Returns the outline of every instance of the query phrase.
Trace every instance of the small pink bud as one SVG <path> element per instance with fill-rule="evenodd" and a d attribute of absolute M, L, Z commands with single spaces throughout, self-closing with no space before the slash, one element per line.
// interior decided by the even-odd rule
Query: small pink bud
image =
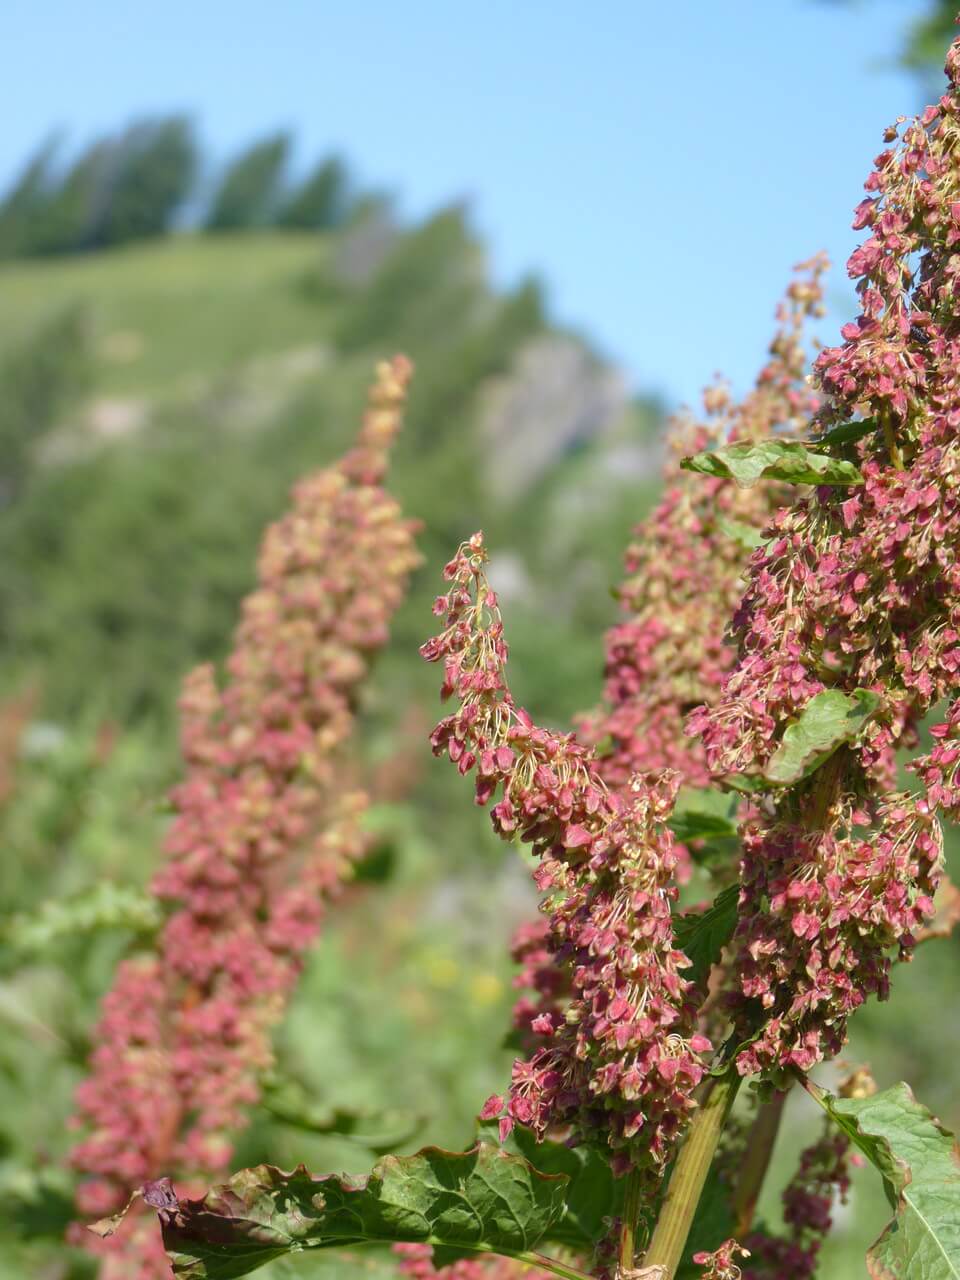
<path fill-rule="evenodd" d="M 479 1119 L 485 1121 L 493 1119 L 501 1115 L 504 1109 L 505 1099 L 499 1095 L 493 1095 L 486 1100 L 479 1114 Z"/>

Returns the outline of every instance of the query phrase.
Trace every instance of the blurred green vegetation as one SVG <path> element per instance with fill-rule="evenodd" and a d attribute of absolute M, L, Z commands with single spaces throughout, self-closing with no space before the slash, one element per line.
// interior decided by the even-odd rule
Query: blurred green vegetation
<path fill-rule="evenodd" d="M 947 49 L 957 33 L 958 6 L 954 0 L 925 0 L 919 15 L 914 11 L 905 23 L 898 58 L 900 65 L 918 74 L 925 92 L 929 89 L 931 101 L 936 101 L 942 91 L 942 72 Z M 820 0 L 827 3 L 848 6 L 863 0 Z"/>
<path fill-rule="evenodd" d="M 903 64 L 930 77 L 935 73 L 939 79 L 948 46 L 956 34 L 957 6 L 952 0 L 929 0 L 929 11 L 919 18 L 915 19 L 909 28 L 902 55 Z"/>
<path fill-rule="evenodd" d="M 65 410 L 86 388 L 89 378 L 89 364 L 83 314 L 78 306 L 68 306 L 40 326 L 37 331 L 16 343 L 0 357 L 0 386 L 4 391 L 0 403 L 0 502 L 5 506 L 15 502 L 20 496 L 41 443 Z"/>
<path fill-rule="evenodd" d="M 357 191 L 343 157 L 333 154 L 321 158 L 305 176 L 291 177 L 289 170 L 294 141 L 288 132 L 276 132 L 245 147 L 221 169 L 208 193 L 198 179 L 205 169 L 192 121 L 183 115 L 140 118 L 121 131 L 97 137 L 65 159 L 62 137 L 47 137 L 27 158 L 7 189 L 0 193 L 0 259 L 31 258 L 82 253 L 165 236 L 186 223 L 220 233 L 276 226 L 288 229 L 331 230 L 363 211 L 370 194 Z"/>
<path fill-rule="evenodd" d="M 457 1147 L 469 1141 L 477 1106 L 508 1077 L 510 1054 L 502 1045 L 512 999 L 506 939 L 535 904 L 522 853 L 505 853 L 454 771 L 433 765 L 425 737 L 437 711 L 436 672 L 418 660 L 442 566 L 461 539 L 483 526 L 507 620 L 515 693 L 542 720 L 562 727 L 600 697 L 603 631 L 617 616 L 611 594 L 630 527 L 647 512 L 657 493 L 659 402 L 627 395 L 583 341 L 556 329 L 537 280 L 499 291 L 489 283 L 483 247 L 458 206 L 403 229 L 379 198 L 354 203 L 342 162 L 326 159 L 291 192 L 280 181 L 288 142 L 279 136 L 237 158 L 214 201 L 216 234 L 185 233 L 134 245 L 156 232 L 132 194 L 77 257 L 4 262 L 0 274 L 0 960 L 0 1278 L 89 1276 L 90 1261 L 61 1242 L 70 1213 L 70 1094 L 83 1074 L 91 1026 L 118 959 L 151 925 L 144 894 L 168 819 L 162 797 L 177 775 L 175 703 L 179 679 L 195 662 L 224 657 L 265 524 L 283 511 L 294 478 L 337 457 L 354 438 L 373 361 L 403 349 L 418 368 L 389 486 L 421 522 L 424 562 L 363 702 L 357 750 L 379 800 L 370 815 L 376 852 L 330 917 L 277 1039 L 279 1077 L 296 1083 L 316 1114 L 355 1110 L 370 1122 L 360 1135 L 293 1124 L 290 1108 L 260 1107 L 235 1159 L 365 1170 L 376 1133 L 410 1151 L 426 1140 Z M 857 1015 L 849 1060 L 868 1061 L 883 1084 L 905 1077 L 946 1120 L 960 1123 L 960 1107 L 944 1065 L 960 1053 L 960 1020 L 951 1012 L 958 943 L 931 941 L 895 977 L 892 1002 Z M 862 1277 L 864 1249 L 885 1219 L 882 1194 L 868 1174 L 856 1176 L 853 1199 L 824 1255 L 822 1276 Z M 0 212 L 0 256 L 37 213 L 54 152 L 41 150 Z M 775 1221 L 778 1192 L 818 1117 L 794 1098 L 762 1210 Z M 177 135 L 170 123 L 119 136 L 131 166 L 153 146 L 168 151 L 167 212 L 174 208 Z M 57 189 L 63 222 L 80 215 L 101 156 L 82 156 Z M 271 1276 L 386 1268 L 376 1257 L 353 1263 L 336 1256 L 275 1264 Z"/>
<path fill-rule="evenodd" d="M 362 706 L 360 750 L 380 801 L 371 814 L 377 853 L 331 917 L 278 1039 L 279 1070 L 301 1087 L 314 1109 L 358 1111 L 384 1133 L 461 1145 L 469 1140 L 477 1105 L 504 1080 L 511 1055 L 502 1045 L 511 999 L 507 937 L 534 902 L 521 856 L 505 856 L 455 774 L 433 766 L 425 736 L 436 710 L 436 673 L 418 659 L 442 565 L 462 538 L 484 525 L 508 610 L 518 688 L 537 714 L 560 724 L 599 696 L 602 628 L 615 616 L 611 593 L 627 531 L 654 499 L 659 403 L 603 392 L 611 374 L 578 340 L 552 327 L 539 285 L 530 280 L 505 293 L 489 285 L 482 246 L 456 206 L 407 230 L 392 224 L 378 203 L 337 231 L 191 234 L 53 261 L 11 262 L 0 268 L 0 423 L 12 476 L 0 501 L 0 902 L 0 1189 L 10 1210 L 0 1227 L 0 1275 L 88 1275 L 90 1262 L 61 1243 L 70 1203 L 70 1094 L 83 1073 L 90 1030 L 118 959 L 151 924 L 145 890 L 168 819 L 162 797 L 177 775 L 175 701 L 179 679 L 195 662 L 225 655 L 265 524 L 283 511 L 290 483 L 336 457 L 353 441 L 374 361 L 399 349 L 411 353 L 418 370 L 389 485 L 422 524 L 424 563 Z M 307 1132 L 263 1106 L 242 1138 L 237 1162 L 265 1158 L 363 1170 L 372 1158 L 360 1135 Z M 500 405 L 500 436 L 490 438 L 491 389 L 510 387 L 530 347 L 584 399 L 591 429 L 553 438 L 555 423 Z M 522 496 L 500 491 L 500 459 L 526 467 Z M 305 204 L 289 222 L 323 220 Z"/>
<path fill-rule="evenodd" d="M 97 139 L 63 168 L 57 164 L 59 148 L 57 139 L 46 140 L 31 157 L 0 203 L 0 257 L 22 257 L 97 249 L 164 234 L 192 190 L 198 167 L 198 154 L 191 124 L 185 117 L 140 120 L 118 134 Z"/>
<path fill-rule="evenodd" d="M 162 401 L 189 394 L 192 389 L 210 394 L 220 378 L 236 377 L 245 363 L 325 339 L 329 314 L 310 300 L 300 281 L 320 271 L 330 245 L 320 237 L 292 232 L 281 235 L 267 232 L 209 238 L 189 235 L 168 238 L 150 246 L 134 246 L 62 260 L 5 264 L 0 271 L 0 350 L 8 351 L 25 333 L 70 305 L 83 306 L 90 330 L 97 397 L 136 396 Z"/>
<path fill-rule="evenodd" d="M 331 230 L 345 222 L 350 211 L 350 179 L 346 164 L 340 156 L 332 155 L 318 164 L 295 189 L 282 199 L 275 217 L 275 225 L 289 229 Z"/>
<path fill-rule="evenodd" d="M 290 147 L 290 135 L 279 133 L 252 144 L 229 164 L 213 197 L 205 225 L 208 231 L 228 231 L 269 225 L 279 205 L 282 178 Z"/>

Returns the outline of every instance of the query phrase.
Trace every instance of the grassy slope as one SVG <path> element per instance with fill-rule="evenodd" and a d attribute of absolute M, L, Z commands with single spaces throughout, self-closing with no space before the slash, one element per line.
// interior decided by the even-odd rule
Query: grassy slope
<path fill-rule="evenodd" d="M 236 364 L 323 338 L 318 331 L 318 309 L 295 285 L 304 274 L 321 263 L 328 248 L 323 238 L 317 235 L 266 233 L 212 237 L 187 235 L 149 245 L 72 258 L 0 265 L 0 346 L 59 308 L 76 301 L 88 308 L 101 361 L 97 387 L 102 395 L 158 394 L 198 375 L 212 376 Z M 132 348 L 139 339 L 143 349 L 131 359 L 122 347 Z M 130 335 L 134 341 L 116 343 L 116 335 Z M 111 347 L 119 346 L 119 354 L 111 357 Z"/>

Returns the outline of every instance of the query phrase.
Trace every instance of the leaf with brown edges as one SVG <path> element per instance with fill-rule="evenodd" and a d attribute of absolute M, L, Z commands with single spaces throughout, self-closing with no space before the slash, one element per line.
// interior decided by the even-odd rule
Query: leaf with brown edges
<path fill-rule="evenodd" d="M 314 1177 L 302 1166 L 288 1173 L 266 1164 L 242 1171 L 198 1200 L 174 1200 L 158 1207 L 165 1244 L 175 1275 L 189 1280 L 227 1280 L 249 1274 L 275 1258 L 309 1249 L 372 1242 L 425 1242 L 442 1251 L 443 1262 L 476 1251 L 513 1255 L 531 1250 L 564 1215 L 567 1175 L 539 1173 L 527 1160 L 485 1143 L 460 1154 L 429 1147 L 411 1156 L 385 1156 L 365 1178 L 336 1175 Z"/>

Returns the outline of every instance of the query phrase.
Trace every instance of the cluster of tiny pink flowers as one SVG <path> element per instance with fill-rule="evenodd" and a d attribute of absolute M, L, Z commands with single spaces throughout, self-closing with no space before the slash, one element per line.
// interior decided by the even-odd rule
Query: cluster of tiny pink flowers
<path fill-rule="evenodd" d="M 843 343 L 822 352 L 815 364 L 815 383 L 826 398 L 817 423 L 861 437 L 848 447 L 857 459 L 863 482 L 848 488 L 821 487 L 777 516 L 773 538 L 752 557 L 746 594 L 733 620 L 739 655 L 717 701 L 693 714 L 688 727 L 699 736 L 711 774 L 761 774 L 788 726 L 823 689 L 871 689 L 880 705 L 855 745 L 776 802 L 776 817 L 747 840 L 737 959 L 743 1002 L 768 1002 L 774 1019 L 741 1068 L 778 1061 L 809 1065 L 840 1047 L 847 1015 L 868 992 L 885 993 L 890 950 L 908 954 L 941 874 L 936 812 L 954 813 L 955 712 L 936 730 L 933 751 L 914 763 L 927 792 L 914 806 L 892 795 L 897 750 L 916 747 L 915 725 L 941 698 L 955 698 L 960 670 L 960 272 L 960 176 L 954 159 L 960 138 L 960 45 L 957 41 L 947 57 L 948 91 L 936 106 L 886 132 L 893 146 L 878 156 L 854 224 L 871 232 L 848 265 L 860 293 L 861 315 L 842 330 Z M 807 884 L 819 905 L 795 926 L 766 905 L 769 884 Z M 831 802 L 845 796 L 868 830 L 860 839 L 834 828 L 816 794 Z M 845 910 L 859 931 L 856 966 L 831 930 Z M 866 875 L 879 905 L 862 920 L 861 869 L 875 866 Z M 838 847 L 858 874 L 826 880 Z M 811 941 L 828 940 L 811 967 Z M 797 995 L 787 999 L 784 983 L 797 983 Z"/>
<path fill-rule="evenodd" d="M 960 668 L 960 568 L 954 550 L 960 543 L 960 444 L 944 423 L 928 423 L 917 430 L 910 466 L 897 467 L 869 455 L 861 461 L 864 483 L 851 491 L 820 490 L 814 498 L 780 512 L 775 521 L 775 538 L 753 556 L 748 588 L 734 619 L 741 654 L 716 703 L 692 714 L 687 728 L 700 736 L 712 774 L 759 773 L 780 741 L 784 727 L 824 688 L 871 688 L 883 695 L 883 705 L 865 745 L 863 764 L 882 786 L 890 780 L 893 750 L 913 744 L 912 726 L 918 717 L 955 688 Z"/>
<path fill-rule="evenodd" d="M 891 144 L 877 156 L 865 186 L 869 194 L 857 207 L 853 226 L 871 233 L 848 261 L 848 273 L 856 281 L 862 310 L 857 318 L 842 329 L 843 344 L 824 350 L 815 362 L 821 385 L 829 396 L 832 417 L 845 417 L 857 412 L 876 414 L 900 424 L 952 407 L 956 377 L 948 378 L 948 401 L 941 401 L 946 369 L 960 370 L 960 346 L 952 323 L 960 290 L 960 267 L 955 250 L 960 238 L 960 183 L 955 154 L 960 137 L 960 45 L 953 43 L 947 58 L 948 89 L 938 102 L 910 121 L 900 120 L 885 131 L 884 141 Z"/>
<path fill-rule="evenodd" d="M 706 786 L 710 781 L 702 746 L 684 731 L 684 717 L 692 704 L 713 701 L 735 656 L 723 633 L 742 592 L 743 550 L 730 523 L 759 531 L 768 523 L 784 495 L 782 485 L 742 490 L 729 479 L 695 477 L 678 466 L 682 456 L 713 444 L 793 434 L 818 404 L 804 381 L 805 355 L 802 339 L 806 319 L 821 312 L 821 279 L 827 260 L 822 255 L 797 267 L 797 275 L 777 309 L 777 329 L 755 387 L 743 400 L 735 403 L 721 383 L 704 392 L 705 421 L 700 425 L 681 413 L 668 424 L 668 459 L 664 474 L 665 493 L 652 515 L 635 528 L 625 556 L 626 578 L 619 592 L 623 619 L 606 633 L 605 705 L 578 723 L 578 739 L 596 748 L 596 771 L 612 791 L 625 787 L 635 773 L 674 770 L 683 785 Z M 561 1013 L 570 985 L 553 963 L 545 943 L 547 923 L 520 926 L 512 947 L 520 969 L 514 984 L 525 991 L 514 1008 L 514 1025 L 526 1047 L 539 1042 L 531 1024 L 547 1025 Z M 692 866 L 685 846 L 676 844 L 678 883 L 688 880 Z"/>
<path fill-rule="evenodd" d="M 511 942 L 511 956 L 518 968 L 513 981 L 514 987 L 524 992 L 515 1003 L 512 1013 L 514 1031 L 519 1035 L 519 1045 L 528 1056 L 564 1019 L 570 991 L 569 975 L 557 965 L 555 956 L 550 947 L 550 921 L 543 916 L 538 916 L 534 920 L 522 923 L 515 932 Z"/>
<path fill-rule="evenodd" d="M 938 809 L 952 822 L 960 821 L 960 700 L 952 702 L 943 721 L 930 727 L 929 731 L 934 740 L 930 751 L 910 762 L 909 768 L 917 774 L 924 786 L 929 804 Z"/>
<path fill-rule="evenodd" d="M 707 786 L 710 778 L 702 745 L 684 733 L 684 715 L 693 705 L 712 703 L 735 656 L 723 634 L 743 590 L 744 551 L 730 525 L 760 531 L 768 524 L 785 494 L 779 485 L 739 489 L 730 478 L 701 478 L 679 469 L 680 458 L 713 445 L 794 434 L 818 404 L 803 379 L 806 366 L 802 337 L 805 319 L 821 312 L 821 276 L 828 263 L 821 256 L 801 265 L 777 311 L 778 327 L 753 391 L 736 403 L 721 384 L 704 393 L 706 420 L 701 425 L 679 415 L 670 425 L 664 495 L 650 517 L 637 527 L 625 558 L 626 579 L 619 592 L 624 619 L 606 634 L 605 708 L 580 724 L 581 739 L 600 746 L 598 769 L 609 786 L 623 786 L 634 772 L 672 768 L 691 786 Z"/>
<path fill-rule="evenodd" d="M 750 1252 L 731 1237 L 713 1251 L 700 1251 L 693 1254 L 692 1261 L 703 1269 L 701 1280 L 741 1280 L 742 1271 L 735 1258 L 750 1258 Z"/>
<path fill-rule="evenodd" d="M 923 802 L 907 794 L 890 793 L 879 804 L 873 832 L 858 838 L 855 828 L 869 824 L 870 815 L 855 808 L 833 814 L 825 830 L 812 830 L 782 817 L 748 825 L 744 832 L 741 871 L 741 914 L 733 937 L 738 950 L 738 991 L 731 999 L 741 1032 L 748 1037 L 757 1001 L 763 1014 L 762 1030 L 743 1047 L 736 1062 L 742 1074 L 795 1067 L 805 1071 L 823 1058 L 839 1052 L 845 1040 L 847 1019 L 871 993 L 886 998 L 893 950 L 908 951 L 933 908 L 932 897 L 942 853 L 941 829 Z"/>
<path fill-rule="evenodd" d="M 823 1135 L 814 1143 L 802 1151 L 798 1168 L 782 1195 L 784 1225 L 788 1229 L 783 1237 L 755 1231 L 746 1237 L 751 1262 L 743 1267 L 743 1280 L 812 1280 L 816 1273 L 820 1248 L 832 1224 L 831 1209 L 836 1196 L 844 1203 L 849 1189 L 848 1163 L 849 1139 L 828 1122 Z"/>
<path fill-rule="evenodd" d="M 825 489 L 779 514 L 776 540 L 754 555 L 749 588 L 736 619 L 741 654 L 717 710 L 695 720 L 713 774 L 762 768 L 783 725 L 812 694 L 827 685 L 878 687 L 893 704 L 875 753 L 895 740 L 904 701 L 914 702 L 921 713 L 955 688 L 960 664 L 960 569 L 955 551 L 960 539 L 960 447 L 960 339 L 956 334 L 958 275 L 954 246 L 960 233 L 960 177 L 953 157 L 960 138 L 960 45 L 954 45 L 948 58 L 949 92 L 905 128 L 899 147 L 881 153 L 866 185 L 873 195 L 858 208 L 856 226 L 870 226 L 873 234 L 849 261 L 864 308 L 859 320 L 843 328 L 844 344 L 822 351 L 814 367 L 826 401 L 819 417 L 824 428 L 865 419 L 867 433 L 858 448 L 864 483 L 850 490 Z"/>
<path fill-rule="evenodd" d="M 873 759 L 898 742 L 901 724 L 953 692 L 960 669 L 960 455 L 960 339 L 956 339 L 954 250 L 960 181 L 952 156 L 960 139 L 960 46 L 954 46 L 947 63 L 951 91 L 907 127 L 900 147 L 880 155 L 867 187 L 882 194 L 859 207 L 858 225 L 878 223 L 866 246 L 849 261 L 865 308 L 857 324 L 844 326 L 845 344 L 819 353 L 816 373 L 827 400 L 819 419 L 825 427 L 865 418 L 870 429 L 858 446 L 864 483 L 848 490 L 825 489 L 779 514 L 776 540 L 754 554 L 748 590 L 735 619 L 741 654 L 717 708 L 700 713 L 691 726 L 700 734 L 712 774 L 750 772 L 763 766 L 787 721 L 822 687 L 876 687 L 888 702 L 869 747 Z"/>
<path fill-rule="evenodd" d="M 434 606 L 445 630 L 422 647 L 424 657 L 444 664 L 443 696 L 457 698 L 458 710 L 441 720 L 431 739 L 436 754 L 446 753 L 463 775 L 475 771 L 476 802 L 490 805 L 494 829 L 507 839 L 516 834 L 531 844 L 539 862 L 533 878 L 548 896 L 544 906 L 550 925 L 543 938 L 557 966 L 569 976 L 569 996 L 564 1011 L 545 1009 L 530 1025 L 543 1044 L 529 1058 L 515 1062 L 508 1098 L 490 1098 L 482 1114 L 487 1119 L 500 1115 L 503 1136 L 518 1121 L 542 1137 L 549 1127 L 569 1128 L 576 1138 L 610 1147 L 617 1172 L 634 1168 L 658 1180 L 693 1105 L 691 1094 L 705 1072 L 702 1056 L 711 1045 L 695 1031 L 696 1000 L 681 973 L 688 959 L 674 947 L 670 909 L 677 858 L 673 837 L 664 824 L 673 806 L 676 776 L 636 777 L 620 792 L 608 791 L 591 753 L 573 738 L 540 728 L 514 703 L 503 674 L 507 653 L 497 602 L 484 574 L 485 550 L 479 533 L 462 547 L 444 572 L 452 587 Z"/>
<path fill-rule="evenodd" d="M 207 666 L 187 677 L 181 702 L 184 780 L 170 796 L 176 813 L 165 842 L 166 862 L 154 878 L 154 892 L 171 910 L 153 953 L 123 963 L 95 1031 L 89 1077 L 77 1089 L 78 1124 L 89 1130 L 73 1151 L 73 1165 L 89 1176 L 77 1194 L 81 1214 L 106 1214 L 119 1208 L 137 1186 L 163 1172 L 184 1179 L 223 1170 L 232 1152 L 230 1137 L 259 1095 L 259 1076 L 271 1063 L 270 1029 L 279 1017 L 328 903 L 365 847 L 359 820 L 366 798 L 344 786 L 345 770 L 338 751 L 351 731 L 357 691 L 418 560 L 412 526 L 380 484 L 400 418 L 411 366 L 401 357 L 379 366 L 358 445 L 340 462 L 295 486 L 292 511 L 267 531 L 259 558 L 259 586 L 245 602 L 222 690 Z M 123 1234 L 108 1241 L 107 1248 L 123 1247 Z"/>
<path fill-rule="evenodd" d="M 519 1260 L 496 1254 L 480 1254 L 473 1257 L 460 1259 L 441 1267 L 434 1266 L 432 1246 L 428 1244 L 411 1243 L 393 1245 L 393 1253 L 398 1259 L 397 1271 L 411 1280 L 551 1280 L 551 1274 Z"/>

